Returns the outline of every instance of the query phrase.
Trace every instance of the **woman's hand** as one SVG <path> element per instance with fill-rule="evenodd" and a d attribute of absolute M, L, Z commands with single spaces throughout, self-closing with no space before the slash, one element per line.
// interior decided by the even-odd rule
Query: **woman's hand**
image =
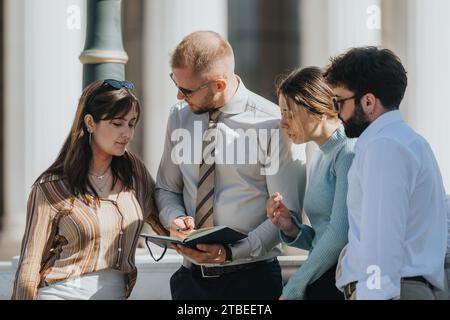
<path fill-rule="evenodd" d="M 296 237 L 299 231 L 297 227 L 293 222 L 288 209 L 282 202 L 282 195 L 276 191 L 267 201 L 266 206 L 266 210 L 267 216 L 276 227 L 289 237 L 294 238 Z"/>

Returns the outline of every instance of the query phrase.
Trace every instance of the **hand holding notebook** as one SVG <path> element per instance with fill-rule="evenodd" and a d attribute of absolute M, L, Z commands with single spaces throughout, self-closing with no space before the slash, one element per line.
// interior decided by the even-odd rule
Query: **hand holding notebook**
<path fill-rule="evenodd" d="M 166 247 L 171 244 L 179 244 L 184 245 L 188 247 L 193 248 L 198 244 L 231 244 L 247 237 L 247 235 L 239 231 L 229 227 L 225 226 L 214 226 L 216 227 L 205 228 L 194 230 L 187 235 L 184 239 L 173 237 L 166 236 L 145 234 L 141 234 L 146 240 L 154 243 L 162 247 Z"/>

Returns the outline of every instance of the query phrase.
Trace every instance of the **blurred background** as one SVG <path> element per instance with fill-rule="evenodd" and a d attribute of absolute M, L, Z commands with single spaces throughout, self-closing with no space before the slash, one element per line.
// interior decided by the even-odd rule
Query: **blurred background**
<path fill-rule="evenodd" d="M 448 76 L 450 72 L 450 1 L 445 0 L 157 0 L 115 0 L 120 4 L 119 21 L 122 31 L 123 48 L 118 48 L 119 63 L 125 64 L 125 78 L 137 84 L 136 92 L 143 105 L 143 115 L 131 149 L 142 157 L 155 178 L 163 147 L 163 137 L 170 107 L 176 103 L 176 89 L 168 76 L 170 53 L 184 36 L 195 30 L 214 30 L 226 37 L 234 48 L 237 64 L 237 72 L 249 89 L 275 102 L 274 84 L 278 76 L 298 66 L 303 67 L 311 65 L 326 66 L 330 57 L 343 52 L 352 46 L 375 45 L 390 48 L 399 55 L 408 71 L 409 83 L 401 109 L 408 123 L 429 141 L 439 162 L 447 190 L 450 186 L 450 151 L 448 145 L 450 130 L 448 122 L 450 107 L 446 97 L 450 84 Z M 34 180 L 55 158 L 69 130 L 83 85 L 83 65 L 79 58 L 85 47 L 88 0 L 0 0 L 0 261 L 8 261 L 19 253 L 21 240 L 24 229 L 27 196 Z"/>

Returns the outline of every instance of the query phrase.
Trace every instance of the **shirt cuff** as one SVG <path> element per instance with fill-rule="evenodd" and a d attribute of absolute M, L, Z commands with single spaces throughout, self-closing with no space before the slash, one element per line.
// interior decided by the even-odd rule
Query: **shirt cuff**
<path fill-rule="evenodd" d="M 293 216 L 292 215 L 292 220 L 299 230 L 299 231 L 296 237 L 294 238 L 290 237 L 285 234 L 280 230 L 279 229 L 279 234 L 281 241 L 287 245 L 291 246 L 296 243 L 301 236 L 302 232 L 302 224 L 298 221 L 297 217 Z"/>
<path fill-rule="evenodd" d="M 171 210 L 167 209 L 161 211 L 159 216 L 160 220 L 164 227 L 168 230 L 170 230 L 171 225 L 172 221 L 178 217 L 183 216 L 187 215 L 186 214 L 184 211 L 178 210 Z"/>
<path fill-rule="evenodd" d="M 232 252 L 232 258 L 233 262 L 239 259 L 245 259 L 250 260 L 250 256 L 251 248 L 248 239 L 243 240 L 229 246 Z"/>
<path fill-rule="evenodd" d="M 289 280 L 286 285 L 284 287 L 282 292 L 282 296 L 287 299 L 290 300 L 302 300 L 306 297 L 305 296 L 306 287 L 302 286 L 301 287 L 299 283 L 290 284 Z"/>

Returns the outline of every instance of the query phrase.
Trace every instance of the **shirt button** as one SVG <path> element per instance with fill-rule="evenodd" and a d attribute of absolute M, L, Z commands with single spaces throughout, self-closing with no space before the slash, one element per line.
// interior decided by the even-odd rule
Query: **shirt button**
<path fill-rule="evenodd" d="M 123 235 L 123 231 L 120 231 L 119 234 L 122 235 Z"/>
<path fill-rule="evenodd" d="M 121 252 L 122 250 L 122 248 L 118 248 L 118 251 Z"/>

